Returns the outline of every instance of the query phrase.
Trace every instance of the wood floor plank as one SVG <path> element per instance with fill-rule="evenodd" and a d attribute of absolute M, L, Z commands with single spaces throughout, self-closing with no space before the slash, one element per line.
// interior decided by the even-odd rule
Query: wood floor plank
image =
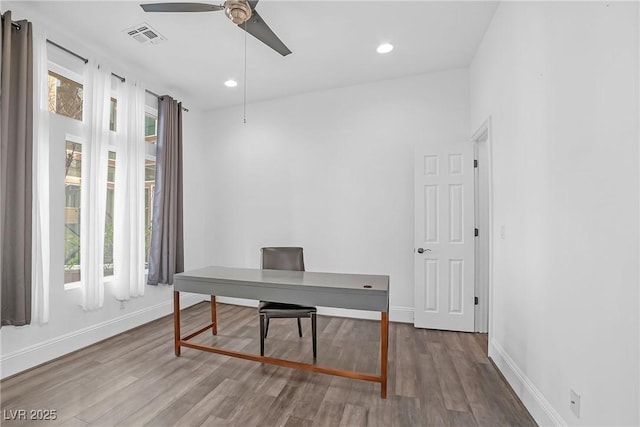
<path fill-rule="evenodd" d="M 345 407 L 344 403 L 332 402 L 325 399 L 322 401 L 316 416 L 313 423 L 312 427 L 333 427 L 339 424 L 342 419 Z"/>
<path fill-rule="evenodd" d="M 449 410 L 465 412 L 469 412 L 470 410 L 466 395 L 464 391 L 449 352 L 443 351 L 432 351 L 431 354 L 433 358 L 436 369 L 438 373 L 445 407 Z"/>
<path fill-rule="evenodd" d="M 423 413 L 423 418 L 426 425 L 450 425 L 450 419 L 448 411 L 445 406 L 443 394 L 440 381 L 440 373 L 437 369 L 436 364 L 431 353 L 419 355 L 415 371 L 418 383 L 418 397 L 422 403 Z"/>
<path fill-rule="evenodd" d="M 462 352 L 452 352 L 451 356 L 454 361 L 455 368 L 468 401 L 477 424 L 482 426 L 489 425 L 501 426 L 508 425 L 507 420 L 499 402 L 507 396 L 494 395 L 492 390 L 493 386 L 486 381 L 483 377 L 481 369 L 487 365 L 476 363 Z"/>
<path fill-rule="evenodd" d="M 394 408 L 397 403 L 395 398 L 380 399 L 378 393 L 373 393 L 368 395 L 368 401 L 363 405 L 368 408 L 367 426 L 374 427 L 387 427 L 393 425 L 394 413 Z"/>
<path fill-rule="evenodd" d="M 201 426 L 208 427 L 225 427 L 229 426 L 229 424 L 227 420 L 218 418 L 212 415 L 206 419 L 201 425 Z M 186 424 L 189 425 L 194 425 L 192 424 Z"/>
<path fill-rule="evenodd" d="M 295 417 L 296 416 L 292 416 L 287 419 L 287 420 L 284 426 L 285 427 L 311 427 L 312 425 L 312 421 L 306 419 Z"/>
<path fill-rule="evenodd" d="M 406 350 L 414 347 L 414 338 L 412 325 L 402 324 L 396 326 L 396 344 L 395 353 L 397 356 L 395 363 L 395 394 L 400 396 L 413 397 L 417 397 L 416 384 L 416 377 L 411 367 L 415 365 L 416 352 Z"/>
<path fill-rule="evenodd" d="M 461 341 L 461 337 L 465 333 L 446 333 L 443 331 L 439 331 L 441 332 L 442 340 L 447 350 L 455 350 L 462 351 L 464 350 Z"/>
<path fill-rule="evenodd" d="M 407 427 L 412 426 L 535 426 L 534 421 L 487 357 L 487 335 L 416 329 L 410 324 L 390 323 L 388 365 L 388 398 L 381 400 L 379 384 L 259 363 L 183 348 L 180 358 L 173 355 L 173 317 L 167 316 L 1 382 L 0 405 L 3 410 L 45 408 L 58 410 L 58 420 L 46 424 L 53 426 L 227 426 L 250 427 L 256 426 L 321 427 L 328 426 Z M 377 321 L 318 316 L 318 365 L 376 375 L 380 369 L 380 325 Z M 203 332 L 194 341 L 259 354 L 259 325 L 256 308 L 218 304 L 218 336 Z M 299 337 L 293 319 L 275 319 L 270 328 L 265 350 L 271 356 L 313 363 L 309 321 L 303 321 L 303 338 Z M 210 304 L 204 303 L 182 310 L 182 331 L 185 335 L 206 323 L 210 317 Z M 3 427 L 30 426 L 29 421 L 3 420 Z"/>
<path fill-rule="evenodd" d="M 248 400 L 244 400 L 242 405 L 236 405 L 234 412 L 228 419 L 227 425 L 253 427 L 264 426 L 263 418 L 262 414 L 266 413 L 273 404 L 275 400 L 274 396 L 260 395 L 254 396 L 253 394 Z M 247 408 L 251 408 L 250 412 Z"/>
<path fill-rule="evenodd" d="M 279 395 L 275 398 L 270 406 L 263 414 L 263 425 L 270 426 L 280 426 L 284 424 L 293 411 L 293 405 L 296 401 L 295 397 L 298 390 L 296 386 L 289 383 L 287 383 Z"/>
<path fill-rule="evenodd" d="M 145 405 L 134 405 L 127 409 L 120 407 L 113 408 L 120 413 L 115 418 L 119 419 L 117 425 L 127 426 L 136 425 L 144 425 L 157 418 L 163 410 L 172 405 L 181 398 L 195 389 L 207 391 L 216 383 L 209 380 L 213 374 L 204 377 L 192 375 L 179 380 L 169 385 L 167 389 L 158 394 Z M 108 412 L 100 418 L 107 419 L 110 417 Z M 199 373 L 204 376 L 206 371 Z M 106 420 L 103 424 L 109 424 Z"/>
<path fill-rule="evenodd" d="M 424 414 L 421 410 L 420 400 L 416 398 L 400 396 L 397 399 L 397 403 L 393 408 L 393 414 L 392 425 L 397 426 L 419 426 L 426 425 L 424 418 Z"/>
<path fill-rule="evenodd" d="M 475 417 L 470 412 L 450 411 L 449 412 L 452 427 L 453 426 L 460 427 L 479 427 L 475 420 Z"/>
<path fill-rule="evenodd" d="M 71 417 L 69 418 L 59 418 L 51 423 L 46 424 L 49 427 L 49 426 L 53 427 L 55 426 L 74 427 L 85 427 L 89 425 L 89 424 L 83 421 L 78 419 L 75 417 Z"/>
<path fill-rule="evenodd" d="M 343 413 L 339 426 L 341 427 L 345 427 L 362 426 L 367 424 L 368 412 L 367 408 L 350 404 L 346 404 Z"/>
<path fill-rule="evenodd" d="M 219 392 L 218 388 L 214 388 L 195 405 L 181 416 L 177 421 L 175 425 L 200 425 L 206 421 L 210 416 L 215 416 L 213 408 L 218 408 L 229 397 Z M 133 426 L 150 424 L 165 406 L 156 406 L 155 401 L 151 403 L 122 422 L 122 426 Z M 219 418 L 222 420 L 226 418 Z"/>
<path fill-rule="evenodd" d="M 483 364 L 490 363 L 488 359 L 486 350 L 484 350 L 482 344 L 474 337 L 480 334 L 468 333 L 459 333 L 460 343 L 462 348 L 460 351 L 464 352 L 467 356 L 467 357 L 471 358 L 474 362 Z"/>
<path fill-rule="evenodd" d="M 512 391 L 492 365 L 484 364 L 477 366 L 480 373 L 481 379 L 486 384 L 492 398 L 493 408 L 501 414 L 507 425 L 513 425 L 516 423 L 522 426 L 535 426 L 536 424 L 525 409 Z"/>

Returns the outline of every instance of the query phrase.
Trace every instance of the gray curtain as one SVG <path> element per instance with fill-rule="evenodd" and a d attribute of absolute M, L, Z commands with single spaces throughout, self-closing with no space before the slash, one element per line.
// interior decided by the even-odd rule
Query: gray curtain
<path fill-rule="evenodd" d="M 152 285 L 163 284 L 173 284 L 173 274 L 184 271 L 183 214 L 182 148 L 182 104 L 168 96 L 164 96 L 159 99 L 158 120 L 158 131 L 156 161 L 156 171 L 149 266 L 148 284 Z"/>
<path fill-rule="evenodd" d="M 2 30 L 0 34 L 1 57 L 0 84 L 0 266 L 1 277 L 0 308 L 1 325 L 25 325 L 31 322 L 31 261 L 32 239 L 32 166 L 33 138 L 33 70 L 32 35 L 31 23 L 22 20 L 12 26 L 11 11 L 2 14 Z"/>

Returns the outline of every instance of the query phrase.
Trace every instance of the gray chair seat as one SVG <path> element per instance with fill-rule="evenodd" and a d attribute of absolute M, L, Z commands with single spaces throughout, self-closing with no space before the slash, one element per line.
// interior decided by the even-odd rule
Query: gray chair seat
<path fill-rule="evenodd" d="M 282 317 L 280 318 L 310 317 L 310 313 L 316 313 L 317 311 L 316 307 L 274 302 L 261 301 L 259 305 L 259 314 L 267 314 L 267 317 L 275 318 Z"/>

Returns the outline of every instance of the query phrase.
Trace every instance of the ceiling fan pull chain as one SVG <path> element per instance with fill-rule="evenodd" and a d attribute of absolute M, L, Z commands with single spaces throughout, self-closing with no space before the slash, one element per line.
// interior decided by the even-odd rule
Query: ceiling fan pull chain
<path fill-rule="evenodd" d="M 247 25 L 245 20 L 244 24 L 245 28 L 244 39 L 244 69 L 243 98 L 244 96 L 243 103 L 243 114 L 244 118 L 243 119 L 245 125 L 246 123 L 246 87 L 247 77 L 246 79 L 247 71 L 247 34 L 246 27 Z"/>

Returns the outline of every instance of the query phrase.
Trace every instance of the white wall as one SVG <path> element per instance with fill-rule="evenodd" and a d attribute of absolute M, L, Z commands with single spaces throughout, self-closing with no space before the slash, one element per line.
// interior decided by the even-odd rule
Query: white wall
<path fill-rule="evenodd" d="M 3 326 L 0 330 L 0 373 L 3 378 L 52 359 L 172 312 L 172 286 L 147 286 L 144 297 L 133 299 L 122 304 L 114 299 L 111 284 L 106 284 L 104 308 L 86 313 L 80 306 L 81 296 L 79 289 L 64 290 L 63 259 L 64 237 L 63 229 L 64 215 L 64 141 L 52 140 L 50 158 L 51 233 L 50 320 L 46 325 L 33 324 L 23 327 Z M 203 226 L 203 207 L 200 183 L 207 178 L 202 155 L 204 138 L 203 115 L 185 99 L 184 103 L 191 111 L 183 114 L 184 162 L 184 209 L 185 269 L 204 266 L 207 231 Z M 149 74 L 139 70 L 132 70 L 107 53 L 93 47 L 78 44 L 73 36 L 56 28 L 47 28 L 49 38 L 84 56 L 100 55 L 109 59 L 114 72 L 124 76 L 140 76 Z M 31 11 L 26 4 L 24 10 L 19 3 L 4 2 L 3 6 L 12 9 L 14 19 L 28 19 L 39 25 L 47 20 Z M 183 99 L 163 82 L 148 81 L 150 89 L 157 93 L 168 93 L 178 99 Z M 201 296 L 184 294 L 182 307 L 202 300 Z M 64 138 L 64 134 L 54 132 L 56 138 Z M 56 127 L 57 120 L 52 120 L 52 129 Z M 172 340 L 172 336 L 167 335 L 167 341 Z"/>
<path fill-rule="evenodd" d="M 210 156 L 210 184 L 201 190 L 210 199 L 209 224 L 213 234 L 208 259 L 213 264 L 259 268 L 259 247 L 297 245 L 305 248 L 305 263 L 308 270 L 390 275 L 390 319 L 413 321 L 414 200 L 413 145 L 432 142 L 469 140 L 468 73 L 464 70 L 451 71 L 300 95 L 247 106 L 247 124 L 242 124 L 242 107 L 217 110 L 208 113 Z"/>
<path fill-rule="evenodd" d="M 639 247 L 638 52 L 638 2 L 548 2 L 503 2 L 499 7 L 470 68 L 471 96 L 471 132 L 490 116 L 493 133 L 493 187 L 494 273 L 490 354 L 540 424 L 597 425 L 639 425 Z M 569 388 L 581 394 L 581 418 L 576 417 L 569 409 Z M 500 227 L 504 226 L 505 238 L 500 238 Z"/>

